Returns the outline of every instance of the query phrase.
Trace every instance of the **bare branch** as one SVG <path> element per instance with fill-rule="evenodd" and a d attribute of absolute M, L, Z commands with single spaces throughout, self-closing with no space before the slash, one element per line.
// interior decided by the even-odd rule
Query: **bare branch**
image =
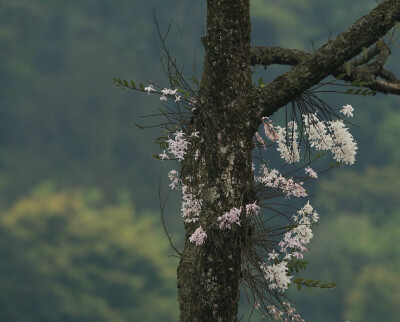
<path fill-rule="evenodd" d="M 312 55 L 305 52 L 299 50 L 293 49 L 287 49 L 279 47 L 270 47 L 256 46 L 251 48 L 250 52 L 251 56 L 251 65 L 261 65 L 266 66 L 274 64 L 289 65 L 296 65 L 303 61 L 303 60 Z"/>
<path fill-rule="evenodd" d="M 371 45 L 376 42 L 390 30 L 400 18 L 400 0 L 385 0 L 369 13 L 360 19 L 346 31 L 341 34 L 334 40 L 326 44 L 312 55 L 308 56 L 288 72 L 278 77 L 273 81 L 258 91 L 256 98 L 259 108 L 257 117 L 270 116 L 280 108 L 301 95 L 305 91 L 339 69 L 345 62 L 350 60 L 361 52 L 363 48 L 367 48 Z M 390 86 L 381 81 L 375 83 L 388 90 L 395 90 L 397 86 Z M 374 63 L 370 67 L 375 69 Z"/>

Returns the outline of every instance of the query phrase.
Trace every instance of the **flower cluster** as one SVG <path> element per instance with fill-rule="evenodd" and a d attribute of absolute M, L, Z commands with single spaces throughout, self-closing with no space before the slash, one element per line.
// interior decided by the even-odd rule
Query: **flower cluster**
<path fill-rule="evenodd" d="M 188 186 L 184 184 L 182 184 L 182 202 L 181 209 L 182 217 L 185 218 L 185 222 L 194 222 L 198 221 L 202 203 L 202 200 L 198 198 L 197 194 Z"/>
<path fill-rule="evenodd" d="M 173 96 L 175 98 L 175 102 L 176 102 L 180 101 L 181 97 L 177 94 L 178 89 L 173 90 L 171 89 L 164 88 L 161 92 L 163 94 L 160 98 L 160 100 L 164 100 L 165 101 L 167 100 L 168 96 Z"/>
<path fill-rule="evenodd" d="M 247 204 L 246 207 L 246 214 L 248 217 L 254 214 L 257 215 L 259 212 L 260 208 L 255 202 L 252 204 Z"/>
<path fill-rule="evenodd" d="M 344 124 L 343 120 L 329 121 L 320 121 L 315 113 L 309 114 L 303 116 L 304 130 L 307 136 L 311 146 L 319 150 L 330 150 L 335 160 L 348 164 L 353 164 L 355 160 L 357 145 L 352 136 Z M 268 118 L 263 118 L 263 123 L 266 136 L 272 141 L 276 141 L 278 146 L 277 149 L 283 159 L 288 163 L 298 162 L 300 159 L 300 151 L 297 140 L 299 136 L 297 123 L 291 120 L 285 128 L 278 126 L 274 127 Z M 345 105 L 340 112 L 347 116 L 353 116 L 354 108 L 350 105 Z M 257 140 L 265 147 L 265 141 L 256 133 Z"/>
<path fill-rule="evenodd" d="M 303 255 L 302 253 L 308 250 L 305 245 L 308 244 L 313 236 L 310 226 L 318 221 L 319 217 L 308 201 L 307 204 L 297 212 L 298 213 L 292 217 L 297 226 L 293 228 L 285 233 L 284 237 L 279 244 L 280 248 L 279 253 L 275 252 L 275 250 L 268 254 L 268 259 L 273 264 L 262 263 L 260 267 L 262 270 L 265 278 L 270 282 L 269 287 L 271 289 L 277 289 L 283 291 L 288 288 L 292 277 L 287 275 L 289 271 L 287 266 L 288 262 L 291 258 L 302 259 Z M 283 257 L 281 261 L 279 257 Z"/>
<path fill-rule="evenodd" d="M 167 152 L 173 155 L 178 161 L 182 161 L 183 160 L 186 153 L 187 148 L 190 143 L 185 139 L 185 133 L 182 131 L 178 131 L 173 134 L 174 138 L 172 139 L 167 140 L 168 144 L 168 146 L 167 150 L 164 150 L 162 154 L 158 155 L 162 158 L 163 161 L 165 158 L 169 159 L 168 155 L 165 153 Z"/>
<path fill-rule="evenodd" d="M 202 185 L 197 186 L 198 190 L 190 187 L 182 182 L 179 177 L 179 173 L 175 170 L 171 170 L 168 174 L 171 183 L 169 186 L 173 189 L 177 188 L 179 184 L 181 184 L 182 196 L 181 213 L 185 222 L 196 222 L 199 220 L 199 216 L 201 209 L 202 201 L 199 197 Z M 185 138 L 186 134 L 182 131 L 178 131 L 173 134 L 174 138 L 167 141 L 169 145 L 168 149 L 161 154 L 162 159 L 166 158 L 169 159 L 167 152 L 171 154 L 179 161 L 184 160 L 187 148 L 190 143 Z M 204 230 L 200 226 L 191 237 L 190 241 L 199 245 L 203 244 L 205 237 L 207 236 Z M 199 138 L 199 132 L 195 131 L 189 136 Z M 187 176 L 186 180 L 190 181 L 193 179 Z"/>
<path fill-rule="evenodd" d="M 205 239 L 207 236 L 206 232 L 203 230 L 201 226 L 199 226 L 191 236 L 189 239 L 190 242 L 193 242 L 197 245 L 195 246 L 199 246 L 203 244 Z"/>
<path fill-rule="evenodd" d="M 358 149 L 357 145 L 352 136 L 348 131 L 344 124 L 341 120 L 330 122 L 330 129 L 332 132 L 335 139 L 333 140 L 335 141 L 330 148 L 330 149 L 334 156 L 334 160 L 348 164 L 354 164 L 356 151 Z"/>
<path fill-rule="evenodd" d="M 304 115 L 303 119 L 306 131 L 311 147 L 314 147 L 318 150 L 330 150 L 333 155 L 333 158 L 339 162 L 342 162 L 346 164 L 354 164 L 357 147 L 357 144 L 345 126 L 342 120 L 321 122 L 315 114 Z"/>
<path fill-rule="evenodd" d="M 220 222 L 220 226 L 219 226 L 221 230 L 226 228 L 231 229 L 231 226 L 235 223 L 240 226 L 240 219 L 239 221 L 240 214 L 242 210 L 242 206 L 240 209 L 235 207 L 231 209 L 230 210 L 230 211 L 225 213 L 223 216 L 218 217 L 218 221 Z"/>
<path fill-rule="evenodd" d="M 287 261 L 283 261 L 277 264 L 269 265 L 265 264 L 267 263 L 262 263 L 260 267 L 263 270 L 264 276 L 270 282 L 269 287 L 270 289 L 274 289 L 278 288 L 283 291 L 288 288 L 288 285 L 290 285 L 292 276 L 288 276 L 287 273 L 289 270 L 287 267 Z"/>
<path fill-rule="evenodd" d="M 280 189 L 284 194 L 288 198 L 292 196 L 299 198 L 300 197 L 306 197 L 307 195 L 306 190 L 302 186 L 302 182 L 297 183 L 291 178 L 287 179 L 280 174 L 278 170 L 274 169 L 269 169 L 262 163 L 260 170 L 261 176 L 255 177 L 255 181 L 263 184 L 268 187 Z"/>
<path fill-rule="evenodd" d="M 162 96 L 160 96 L 160 100 L 163 101 L 167 101 L 168 97 L 172 97 L 175 99 L 175 103 L 176 102 L 180 101 L 181 98 L 182 97 L 177 94 L 178 90 L 179 89 L 173 89 L 175 90 L 164 88 L 161 92 Z M 148 92 L 148 94 L 149 96 L 151 92 L 158 92 L 154 89 L 153 85 L 150 84 L 150 85 L 144 88 L 144 90 Z"/>
<path fill-rule="evenodd" d="M 287 162 L 292 162 L 292 163 L 300 161 L 300 154 L 298 145 L 297 140 L 298 136 L 297 123 L 293 121 L 288 123 L 287 127 L 289 131 L 288 135 L 286 129 L 279 126 L 276 127 L 277 131 L 277 142 L 278 146 L 277 151 L 280 152 L 282 158 Z"/>
<path fill-rule="evenodd" d="M 271 315 L 275 322 L 276 321 L 283 321 L 282 315 L 283 317 L 286 313 L 287 317 L 284 321 L 288 321 L 288 317 L 289 319 L 290 317 L 292 322 L 305 322 L 305 320 L 300 318 L 302 317 L 298 314 L 294 312 L 297 311 L 289 305 L 291 304 L 287 302 L 283 302 L 283 307 L 284 305 L 285 310 L 278 310 L 274 305 L 270 306 L 267 307 L 268 311 Z"/>

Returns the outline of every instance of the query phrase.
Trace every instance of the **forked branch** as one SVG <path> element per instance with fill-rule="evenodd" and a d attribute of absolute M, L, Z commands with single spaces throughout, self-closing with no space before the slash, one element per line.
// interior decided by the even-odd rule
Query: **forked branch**
<path fill-rule="evenodd" d="M 361 51 L 376 42 L 390 30 L 400 19 L 400 0 L 385 0 L 369 13 L 357 21 L 346 31 L 341 34 L 334 40 L 327 43 L 313 54 L 305 54 L 299 51 L 291 51 L 280 49 L 284 54 L 281 62 L 293 63 L 299 61 L 291 70 L 277 78 L 255 93 L 255 98 L 259 107 L 257 117 L 270 116 L 280 108 L 301 95 L 305 91 L 312 87 L 331 74 L 339 74 L 344 64 L 358 55 Z M 380 80 L 375 77 L 374 82 L 375 90 L 388 93 L 399 93 L 399 81 L 388 71 L 383 69 L 382 64 L 387 60 L 387 51 L 377 49 L 371 49 L 370 57 L 363 59 L 368 61 L 376 56 L 375 51 L 379 51 L 378 57 L 374 63 L 366 65 L 363 60 L 357 62 L 350 70 L 349 77 L 361 76 L 366 77 L 372 70 L 376 71 L 378 76 L 385 80 Z M 268 59 L 273 59 L 274 55 L 270 54 Z M 256 48 L 253 53 L 261 50 Z M 365 64 L 360 67 L 356 64 Z"/>
<path fill-rule="evenodd" d="M 388 70 L 383 67 L 391 52 L 389 46 L 383 42 L 379 41 L 376 45 L 372 47 L 368 50 L 364 50 L 362 56 L 342 65 L 342 66 L 330 73 L 332 75 L 336 77 L 342 74 L 347 74 L 341 79 L 351 83 L 357 80 L 370 83 L 364 86 L 370 88 L 371 90 L 385 94 L 393 94 L 400 95 L 400 80 Z M 258 46 L 251 48 L 251 65 L 258 65 L 267 66 L 275 64 L 295 66 L 313 55 L 299 50 L 288 49 L 277 47 L 266 47 Z M 369 63 L 375 56 L 376 58 L 373 63 Z"/>

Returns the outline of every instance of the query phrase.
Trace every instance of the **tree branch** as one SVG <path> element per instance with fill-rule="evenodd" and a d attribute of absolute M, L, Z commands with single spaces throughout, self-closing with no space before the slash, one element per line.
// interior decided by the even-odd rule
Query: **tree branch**
<path fill-rule="evenodd" d="M 287 65 L 296 65 L 303 61 L 308 57 L 312 55 L 299 50 L 293 49 L 287 49 L 279 47 L 271 47 L 255 46 L 250 48 L 251 62 L 251 66 L 260 65 L 266 66 L 274 64 Z"/>
<path fill-rule="evenodd" d="M 305 54 L 299 51 L 281 49 L 283 54 L 282 63 L 294 64 L 296 60 L 300 61 L 290 71 L 278 77 L 257 92 L 256 97 L 259 107 L 257 117 L 269 116 L 313 86 L 331 74 L 335 75 L 342 67 L 345 62 L 350 60 L 366 48 L 376 42 L 390 30 L 400 18 L 400 0 L 385 0 L 369 13 L 360 19 L 346 31 L 341 34 L 334 40 L 327 43 L 313 54 Z M 350 75 L 354 72 L 363 73 L 362 77 L 367 77 L 371 70 L 382 71 L 381 61 L 386 61 L 387 57 L 383 50 L 379 50 L 382 55 L 374 63 L 362 66 L 353 66 Z M 392 80 L 382 81 L 375 78 L 375 88 L 384 93 L 398 93 L 398 80 Z M 265 49 L 253 48 L 254 57 L 260 58 Z M 262 62 L 273 61 L 274 55 L 269 51 Z M 375 49 L 370 51 L 371 58 L 363 59 L 369 61 L 375 54 Z M 385 72 L 380 72 L 380 76 L 389 74 Z M 252 57 L 252 62 L 256 63 L 256 59 Z M 362 69 L 356 70 L 357 67 Z"/>

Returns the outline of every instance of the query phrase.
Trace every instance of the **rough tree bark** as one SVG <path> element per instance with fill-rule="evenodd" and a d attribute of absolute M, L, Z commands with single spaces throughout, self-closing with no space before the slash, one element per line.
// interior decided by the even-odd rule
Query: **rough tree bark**
<path fill-rule="evenodd" d="M 253 175 L 251 158 L 252 140 L 255 130 L 249 128 L 249 116 L 251 112 L 250 96 L 253 91 L 250 70 L 250 23 L 249 0 L 239 1 L 218 1 L 208 0 L 207 33 L 203 40 L 206 49 L 205 64 L 197 106 L 199 113 L 194 125 L 203 141 L 200 150 L 204 152 L 205 165 L 192 163 L 190 156 L 194 151 L 189 151 L 182 165 L 182 179 L 196 172 L 201 175 L 201 183 L 205 185 L 202 189 L 201 199 L 203 200 L 200 223 L 203 227 L 207 227 L 207 243 L 198 248 L 188 240 L 193 231 L 199 225 L 186 224 L 186 242 L 178 270 L 179 303 L 181 312 L 180 321 L 235 321 L 238 307 L 241 254 L 241 236 L 247 227 L 236 227 L 231 231 L 222 233 L 218 224 L 216 214 L 220 215 L 234 207 L 240 208 L 251 200 Z"/>
<path fill-rule="evenodd" d="M 226 231 L 220 231 L 217 218 L 234 207 L 239 208 L 255 201 L 251 155 L 253 136 L 261 121 L 261 116 L 269 116 L 330 74 L 336 75 L 345 69 L 343 65 L 388 32 L 400 18 L 400 0 L 386 0 L 370 13 L 359 20 L 345 32 L 313 54 L 304 53 L 299 51 L 264 47 L 250 48 L 250 0 L 207 0 L 207 32 L 202 41 L 206 50 L 204 70 L 197 102 L 193 128 L 199 131 L 202 141 L 199 146 L 189 146 L 187 156 L 182 163 L 182 180 L 186 185 L 197 188 L 201 185 L 202 208 L 199 223 L 185 223 L 186 241 L 178 269 L 178 287 L 180 312 L 180 321 L 237 321 L 241 264 L 241 250 L 250 227 L 245 224 Z M 252 83 L 250 66 L 256 64 L 266 65 L 275 63 L 295 65 L 292 69 L 263 88 L 256 88 Z M 383 65 L 386 59 L 377 60 L 375 68 L 365 69 L 362 75 L 359 69 L 375 56 L 384 51 L 382 47 L 369 50 L 370 57 L 352 63 L 353 74 L 347 75 L 345 81 L 350 81 L 359 76 L 376 80 L 384 74 Z M 200 224 L 207 232 L 207 240 L 201 247 L 189 242 L 189 237 Z M 398 86 L 398 80 L 392 75 L 387 74 L 386 81 L 390 85 L 380 89 Z M 200 158 L 194 159 L 197 148 L 200 152 Z"/>

